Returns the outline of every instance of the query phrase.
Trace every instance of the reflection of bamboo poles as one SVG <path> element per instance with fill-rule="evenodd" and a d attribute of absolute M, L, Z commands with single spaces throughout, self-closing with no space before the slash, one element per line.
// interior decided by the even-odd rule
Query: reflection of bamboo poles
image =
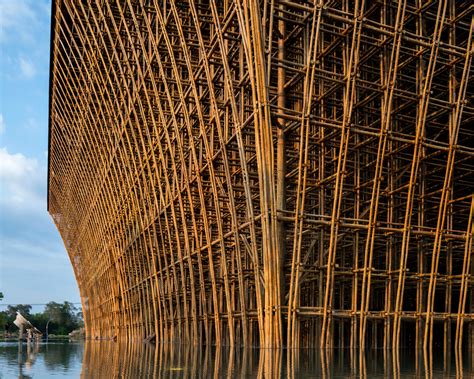
<path fill-rule="evenodd" d="M 461 350 L 457 348 L 455 350 L 455 372 L 456 378 L 463 378 L 464 371 L 463 368 L 463 355 L 462 350 Z"/>
<path fill-rule="evenodd" d="M 205 377 L 233 377 L 237 369 L 242 370 L 242 376 L 245 376 L 247 371 L 246 364 L 249 360 L 244 358 L 243 354 L 232 349 L 210 351 L 211 347 L 206 347 L 204 351 L 198 347 L 170 344 L 155 345 L 136 343 L 120 343 L 87 341 L 85 345 L 84 359 L 82 373 L 82 377 L 109 377 L 113 378 L 124 377 L 169 377 L 175 375 L 187 378 L 195 377 L 196 373 Z"/>
<path fill-rule="evenodd" d="M 433 353 L 431 349 L 423 349 L 423 356 L 424 370 L 425 378 L 432 378 L 433 376 Z"/>
<path fill-rule="evenodd" d="M 48 208 L 64 240 L 81 290 L 87 335 L 92 338 L 143 339 L 223 346 L 386 348 L 443 345 L 445 353 L 454 346 L 474 346 L 474 304 L 472 248 L 473 139 L 472 66 L 474 24 L 468 3 L 451 0 L 348 1 L 242 0 L 209 1 L 208 7 L 197 1 L 149 1 L 141 0 L 76 2 L 53 0 Z M 263 372 L 279 371 L 264 364 Z"/>
<path fill-rule="evenodd" d="M 229 378 L 237 377 L 280 378 L 291 379 L 310 375 L 323 378 L 342 377 L 356 378 L 387 377 L 399 378 L 405 375 L 430 378 L 440 376 L 450 377 L 455 374 L 459 377 L 468 376 L 470 368 L 462 364 L 470 364 L 460 351 L 455 353 L 452 368 L 450 358 L 438 360 L 431 350 L 419 350 L 419 355 L 411 351 L 402 350 L 312 349 L 248 349 L 206 346 L 201 348 L 191 345 L 165 344 L 154 345 L 131 342 L 114 343 L 109 341 L 86 341 L 85 346 L 82 377 L 108 377 L 112 378 L 127 377 L 147 377 L 166 378 L 173 377 L 192 378 L 196 377 Z"/>
<path fill-rule="evenodd" d="M 331 377 L 330 372 L 331 374 L 329 363 L 330 362 L 327 356 L 329 353 L 329 351 L 325 349 L 320 349 L 321 372 L 321 376 L 323 379 L 327 379 Z"/>
<path fill-rule="evenodd" d="M 258 374 L 258 378 L 266 379 L 275 378 L 279 378 L 283 377 L 282 362 L 282 349 L 262 349 L 260 352 L 260 356 Z M 291 366 L 288 368 L 290 373 Z M 290 354 L 292 353 L 290 350 Z"/>

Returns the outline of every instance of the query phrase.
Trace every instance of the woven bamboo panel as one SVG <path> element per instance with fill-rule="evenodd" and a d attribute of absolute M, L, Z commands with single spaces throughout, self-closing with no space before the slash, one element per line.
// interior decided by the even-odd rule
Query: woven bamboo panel
<path fill-rule="evenodd" d="M 162 341 L 271 347 L 336 346 L 394 347 L 474 344 L 473 238 L 474 188 L 473 17 L 469 2 L 443 1 L 306 1 L 300 0 L 247 1 L 55 0 L 53 5 L 50 98 L 49 210 L 63 238 L 79 284 L 88 336 L 94 338 L 148 338 Z"/>

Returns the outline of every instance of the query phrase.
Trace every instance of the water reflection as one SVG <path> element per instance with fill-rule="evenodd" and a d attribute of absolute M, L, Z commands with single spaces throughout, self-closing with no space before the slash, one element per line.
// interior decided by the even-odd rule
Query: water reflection
<path fill-rule="evenodd" d="M 15 342 L 11 343 L 0 342 L 0 377 L 8 378 L 13 377 L 23 378 L 56 376 L 84 378 L 279 378 L 398 378 L 406 377 L 417 378 L 473 377 L 472 355 L 466 353 L 454 352 L 411 350 L 402 350 L 397 354 L 391 351 L 381 350 L 371 350 L 364 352 L 347 349 L 324 350 L 314 349 L 287 350 L 223 348 L 209 346 L 195 347 L 186 345 L 170 344 L 155 345 L 138 342 L 89 341 L 83 344 L 68 343 L 28 344 Z"/>
<path fill-rule="evenodd" d="M 24 356 L 23 351 L 23 346 L 22 342 L 18 342 L 18 358 L 19 378 L 29 378 L 31 377 L 25 374 L 24 375 L 24 371 L 29 372 L 31 371 L 32 367 L 36 360 L 39 350 L 39 344 L 34 344 L 28 343 L 26 347 L 26 357 Z"/>
<path fill-rule="evenodd" d="M 395 355 L 391 351 L 377 350 L 362 352 L 354 350 L 325 350 L 311 349 L 289 350 L 219 348 L 206 346 L 198 347 L 170 344 L 156 346 L 138 343 L 130 344 L 107 342 L 92 342 L 86 344 L 82 374 L 83 378 L 108 376 L 116 378 L 152 377 L 163 378 L 245 378 L 249 377 L 264 378 L 333 378 L 337 377 L 352 378 L 398 378 L 407 376 L 420 378 L 443 377 L 470 377 L 473 373 L 471 362 L 467 364 L 462 354 L 439 354 L 435 351 L 426 354 L 421 351 L 411 351 L 403 350 Z"/>
<path fill-rule="evenodd" d="M 60 375 L 63 373 L 79 378 L 81 366 L 83 361 L 83 352 L 84 348 L 83 344 L 59 343 L 28 343 L 13 341 L 15 342 L 0 342 L 0 378 L 14 378 L 50 377 L 52 373 Z"/>

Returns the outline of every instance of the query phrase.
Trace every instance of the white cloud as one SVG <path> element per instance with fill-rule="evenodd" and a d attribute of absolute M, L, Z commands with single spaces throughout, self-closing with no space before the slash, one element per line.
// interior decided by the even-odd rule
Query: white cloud
<path fill-rule="evenodd" d="M 9 95 L 2 102 L 0 109 L 0 129 L 7 129 L 0 138 L 0 289 L 10 303 L 41 303 L 49 301 L 75 300 L 79 297 L 71 266 L 62 241 L 47 211 L 46 195 L 47 185 L 47 172 L 42 145 L 34 144 L 36 138 L 41 141 L 43 116 L 38 111 L 38 103 L 34 98 L 44 96 L 43 82 L 37 78 L 47 78 L 49 50 L 50 12 L 51 0 L 0 0 L 0 51 L 2 67 L 0 71 L 0 82 L 4 93 Z M 23 113 L 18 120 L 4 109 L 14 110 L 18 102 L 23 103 Z M 14 129 L 18 132 L 8 136 L 3 143 L 3 137 Z M 19 80 L 32 77 L 30 80 Z"/>
<path fill-rule="evenodd" d="M 18 260 L 18 256 L 27 251 L 29 259 L 35 261 L 35 267 L 46 270 L 59 269 L 64 268 L 64 266 L 70 264 L 69 258 L 62 247 L 63 246 L 52 243 L 38 244 L 37 241 L 32 241 L 25 239 L 12 238 L 7 236 L 3 238 L 2 242 L 4 246 L 9 253 L 3 256 L 4 260 L 3 262 L 7 267 L 11 268 L 15 267 L 20 268 L 24 268 L 25 264 L 22 260 Z"/>
<path fill-rule="evenodd" d="M 43 220 L 49 227 L 39 233 L 35 230 L 35 237 L 29 239 L 22 236 L 11 236 L 3 237 L 0 249 L 0 287 L 9 303 L 45 303 L 51 301 L 62 301 L 66 300 L 76 302 L 80 299 L 71 264 L 59 238 L 50 221 Z M 24 227 L 29 228 L 29 224 Z"/>
<path fill-rule="evenodd" d="M 32 8 L 30 1 L 22 0 L 0 0 L 0 41 L 9 40 L 19 37 L 23 40 L 31 40 L 34 36 L 31 35 L 29 26 L 37 21 L 34 10 Z"/>
<path fill-rule="evenodd" d="M 0 151 L 0 287 L 11 303 L 45 302 L 60 299 L 65 299 L 75 301 L 79 298 L 77 287 L 71 265 L 63 244 L 46 209 L 46 165 L 41 163 L 38 159 L 19 153 L 11 153 L 4 146 Z M 21 277 L 21 281 L 16 280 Z"/>
<path fill-rule="evenodd" d="M 0 113 L 0 135 L 2 135 L 5 131 L 6 127 L 5 122 L 3 116 L 4 115 Z"/>
<path fill-rule="evenodd" d="M 36 158 L 29 158 L 20 153 L 16 154 L 10 154 L 6 148 L 0 148 L 0 207 L 3 209 L 14 207 L 35 212 L 44 208 L 45 200 L 45 187 L 46 167 L 41 167 Z"/>
<path fill-rule="evenodd" d="M 34 63 L 29 60 L 20 57 L 19 59 L 21 74 L 26 78 L 32 78 L 36 73 L 36 69 Z"/>

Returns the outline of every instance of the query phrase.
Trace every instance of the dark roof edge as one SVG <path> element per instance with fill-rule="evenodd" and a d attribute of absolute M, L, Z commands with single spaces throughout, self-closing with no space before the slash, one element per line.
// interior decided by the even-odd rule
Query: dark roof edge
<path fill-rule="evenodd" d="M 53 59 L 54 55 L 53 49 L 55 36 L 54 32 L 56 24 L 56 0 L 52 0 L 51 7 L 51 18 L 50 41 L 50 50 L 49 73 L 49 94 L 48 117 L 48 142 L 47 177 L 47 210 L 49 213 L 50 187 L 50 180 L 51 150 L 50 152 L 51 144 L 51 134 L 52 122 L 51 118 L 52 98 L 53 69 L 54 65 Z"/>

